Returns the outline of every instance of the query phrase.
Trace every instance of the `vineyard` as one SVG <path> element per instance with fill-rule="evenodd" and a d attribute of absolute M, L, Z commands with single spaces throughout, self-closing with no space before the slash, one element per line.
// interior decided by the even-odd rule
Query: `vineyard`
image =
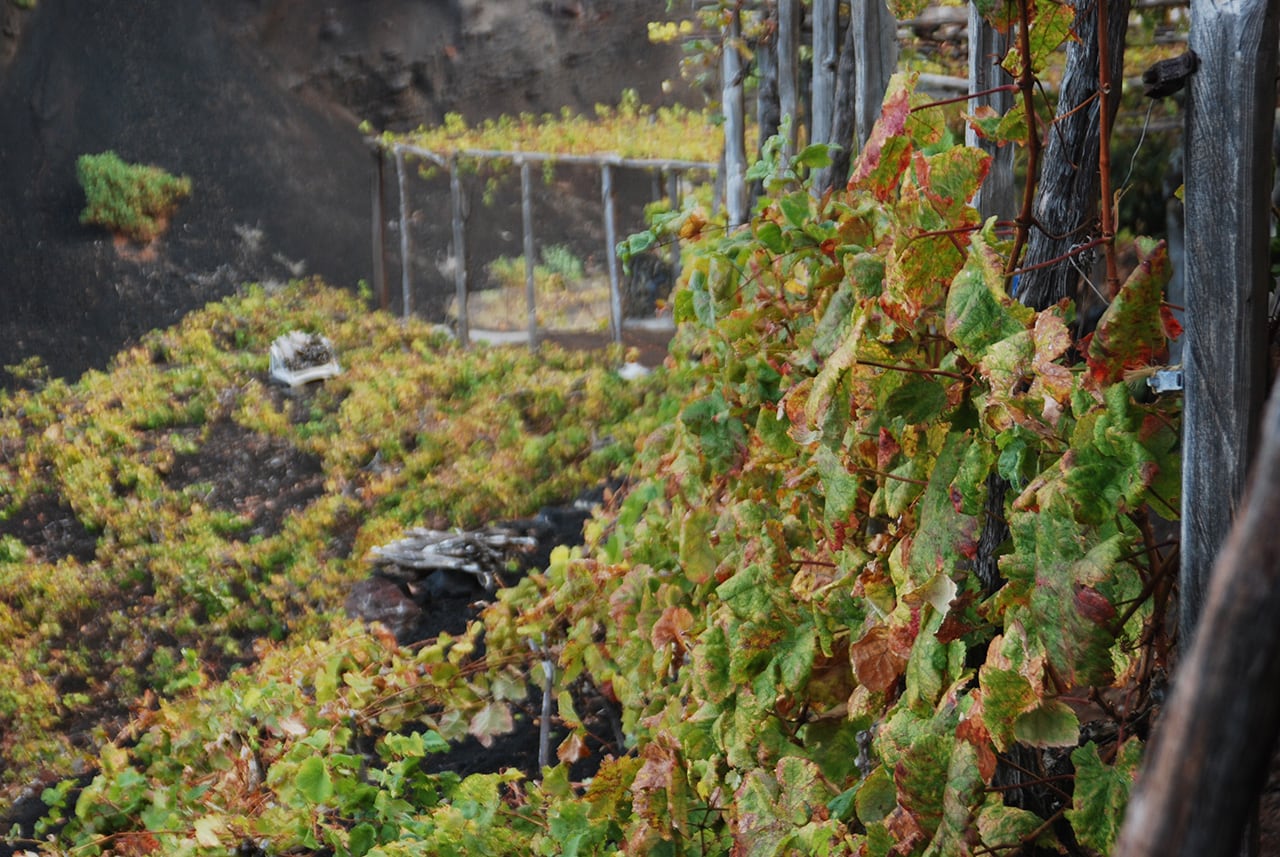
<path fill-rule="evenodd" d="M 622 256 L 680 245 L 682 275 L 671 299 L 677 330 L 664 366 L 634 381 L 616 371 L 628 354 L 462 348 L 441 330 L 391 316 L 317 283 L 245 291 L 120 354 L 109 371 L 66 384 L 20 368 L 30 389 L 0 398 L 0 670 L 5 793 L 38 781 L 42 817 L 9 832 L 10 848 L 86 854 L 292 854 L 979 855 L 1112 854 L 1186 642 L 1177 541 L 1189 404 L 1159 387 L 1183 328 L 1166 296 L 1173 268 L 1167 243 L 1126 233 L 1117 202 L 1129 179 L 1111 175 L 1109 83 L 1105 12 L 1088 23 L 1063 6 L 1026 1 L 987 10 L 987 24 L 1015 39 L 1003 61 L 1014 103 L 1004 115 L 922 92 L 917 72 L 889 78 L 876 120 L 840 180 L 828 183 L 835 148 L 793 143 L 784 122 L 743 177 L 759 194 L 745 217 L 696 197 L 651 211 L 649 229 L 619 242 Z M 464 627 L 411 642 L 343 614 L 345 594 L 368 573 L 367 556 L 409 527 L 469 527 L 521 515 L 606 483 L 583 539 L 466 607 Z M 1036 204 L 1063 157 L 1053 139 L 1091 109 L 1096 117 L 1087 231 L 1047 261 L 1029 262 L 1050 238 Z M 210 476 L 180 479 L 202 447 L 230 434 L 238 446 L 293 463 L 293 493 L 220 502 Z M 292 392 L 264 384 L 268 343 L 291 328 L 327 335 L 346 371 L 323 384 Z M 451 766 L 461 746 L 536 732 L 543 745 L 538 765 Z M 985 211 L 1001 152 L 1016 151 L 1026 189 L 1012 218 Z M 1070 74 L 1051 71 L 1084 51 L 1080 31 L 1095 38 L 1094 94 L 1072 107 Z M 494 147 L 519 121 L 471 130 L 454 121 L 431 146 Z M 63 510 L 74 551 L 27 521 Z M 1055 295 L 1047 271 L 1066 268 L 1092 288 Z M 1101 277 L 1079 261 L 1096 249 Z M 1085 294 L 1105 304 L 1087 315 Z"/>

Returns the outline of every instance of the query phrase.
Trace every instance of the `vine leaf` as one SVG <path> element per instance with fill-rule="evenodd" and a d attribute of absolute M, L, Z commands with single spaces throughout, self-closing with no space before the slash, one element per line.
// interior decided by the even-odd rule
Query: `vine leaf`
<path fill-rule="evenodd" d="M 301 795 L 312 804 L 323 804 L 333 796 L 333 784 L 323 756 L 317 755 L 310 755 L 299 765 L 295 778 L 295 785 Z"/>
<path fill-rule="evenodd" d="M 486 748 L 491 747 L 495 736 L 509 734 L 514 728 L 514 722 L 510 707 L 505 703 L 495 701 L 487 704 L 471 718 L 468 727 L 468 732 L 480 742 Z"/>
<path fill-rule="evenodd" d="M 1123 820 L 1131 788 L 1141 760 L 1143 747 L 1141 740 L 1132 736 L 1119 748 L 1114 765 L 1106 765 L 1100 758 L 1096 744 L 1091 741 L 1075 750 L 1071 756 L 1076 772 L 1072 806 L 1066 812 L 1081 845 L 1104 854 L 1111 852 Z"/>
<path fill-rule="evenodd" d="M 1164 289 L 1171 275 L 1171 267 L 1165 242 L 1138 242 L 1139 263 L 1102 316 L 1090 340 L 1086 353 L 1089 380 L 1097 388 L 1120 381 L 1130 372 L 1142 370 L 1162 361 L 1167 352 L 1167 339 L 1180 333 L 1180 329 L 1166 323 L 1173 320 L 1163 309 L 1162 300 Z"/>
<path fill-rule="evenodd" d="M 908 658 L 900 653 L 892 643 L 889 629 L 884 625 L 878 624 L 871 627 L 861 639 L 851 645 L 849 652 L 854 672 L 859 682 L 869 690 L 878 692 L 887 690 L 895 683 L 905 668 Z"/>
<path fill-rule="evenodd" d="M 1069 706 L 1058 700 L 1045 700 L 1039 706 L 1018 716 L 1013 725 L 1014 735 L 1019 742 L 1038 748 L 1056 747 L 1073 747 L 1079 742 L 1079 722 L 1076 715 Z"/>
<path fill-rule="evenodd" d="M 993 218 L 988 220 L 982 232 L 972 238 L 966 263 L 953 280 L 947 298 L 945 324 L 946 333 L 966 359 L 975 364 L 981 361 L 990 347 L 1001 340 L 1025 332 L 1034 311 L 1017 303 L 1004 292 L 1003 262 L 990 244 L 989 232 L 995 226 Z"/>
<path fill-rule="evenodd" d="M 897 190 L 901 178 L 909 166 L 912 147 L 911 141 L 904 133 L 911 108 L 910 97 L 914 77 L 895 72 L 891 79 L 884 100 L 881 118 L 877 121 L 853 169 L 848 188 L 865 187 L 883 202 L 889 201 Z"/>
<path fill-rule="evenodd" d="M 1044 820 L 1032 812 L 1019 808 L 1006 806 L 994 799 L 982 808 L 977 817 L 977 831 L 982 844 L 992 853 L 1008 850 L 1015 850 L 1022 846 L 1033 833 L 1044 826 Z"/>
<path fill-rule="evenodd" d="M 919 506 L 920 523 L 906 550 L 906 565 L 914 585 L 922 585 L 939 573 L 948 574 L 976 555 L 978 532 L 978 519 L 957 510 L 951 495 L 951 486 L 959 471 L 972 440 L 968 433 L 953 432 L 949 434 L 935 463 Z"/>

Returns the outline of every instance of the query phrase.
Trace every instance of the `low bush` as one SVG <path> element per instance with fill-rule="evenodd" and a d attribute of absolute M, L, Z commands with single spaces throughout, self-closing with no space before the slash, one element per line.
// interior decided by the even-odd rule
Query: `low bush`
<path fill-rule="evenodd" d="M 82 155 L 77 162 L 77 176 L 86 194 L 86 206 L 81 215 L 81 223 L 100 225 L 142 244 L 148 242 L 164 231 L 169 218 L 182 200 L 191 195 L 191 181 L 188 176 L 176 177 L 157 166 L 125 163 L 113 150 L 94 155 Z"/>

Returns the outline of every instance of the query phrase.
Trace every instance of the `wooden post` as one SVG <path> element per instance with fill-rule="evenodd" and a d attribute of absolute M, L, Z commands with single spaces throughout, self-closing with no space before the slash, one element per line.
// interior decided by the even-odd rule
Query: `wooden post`
<path fill-rule="evenodd" d="M 385 152 L 381 145 L 375 142 L 373 146 L 374 166 L 372 185 L 372 279 L 372 288 L 378 296 L 380 310 L 387 311 L 389 307 L 389 294 L 386 272 L 387 253 L 385 229 L 386 222 L 385 183 Z"/>
<path fill-rule="evenodd" d="M 623 306 L 621 301 L 620 280 L 616 247 L 616 219 L 613 179 L 613 164 L 605 163 L 602 167 L 602 200 L 604 208 L 606 240 L 606 255 L 610 284 L 610 317 L 612 338 L 615 343 L 621 343 L 622 339 Z"/>
<path fill-rule="evenodd" d="M 740 12 L 734 7 L 722 32 L 722 109 L 724 114 L 725 156 L 724 180 L 726 209 L 730 228 L 745 223 L 747 218 L 747 193 L 745 174 L 747 168 L 744 135 L 743 63 L 739 48 L 741 37 Z"/>
<path fill-rule="evenodd" d="M 464 348 L 469 346 L 468 294 L 466 254 L 466 241 L 464 221 L 465 213 L 460 174 L 456 156 L 450 160 L 449 166 L 454 265 L 457 311 L 457 340 Z"/>
<path fill-rule="evenodd" d="M 1266 387 L 1266 339 L 1272 135 L 1277 63 L 1277 4 L 1263 0 L 1192 0 L 1189 46 L 1199 57 L 1199 69 L 1191 76 L 1186 105 L 1184 188 L 1186 257 L 1186 335 L 1184 347 L 1183 488 L 1180 587 L 1180 644 L 1189 645 L 1209 581 L 1209 570 L 1239 506 Z"/>
<path fill-rule="evenodd" d="M 526 160 L 521 160 L 520 165 L 523 241 L 523 247 L 525 259 L 527 318 L 529 345 L 532 350 L 536 351 L 538 347 L 538 327 L 536 309 L 536 290 L 533 225 L 531 164 Z"/>
<path fill-rule="evenodd" d="M 1071 263 L 1044 264 L 1064 257 L 1073 246 L 1100 236 L 1090 233 L 1096 218 L 1099 193 L 1099 123 L 1097 94 L 1099 77 L 1098 22 L 1097 3 L 1108 2 L 1108 37 L 1111 80 L 1122 81 L 1125 38 L 1130 0 L 1078 0 L 1073 31 L 1079 38 L 1069 42 L 1057 109 L 1057 117 L 1050 132 L 1046 131 L 1034 211 L 1036 228 L 1031 229 L 1021 266 L 1030 269 L 1021 275 L 1017 298 L 1024 304 L 1041 310 L 1067 297 L 1075 298 L 1079 273 Z M 1113 113 L 1119 106 L 1120 86 L 1115 85 L 1106 104 Z"/>
<path fill-rule="evenodd" d="M 411 264 L 409 229 L 409 210 L 403 148 L 396 147 L 395 154 L 399 199 L 401 276 L 402 284 L 402 318 L 407 322 L 411 311 Z"/>
<path fill-rule="evenodd" d="M 879 119 L 888 82 L 895 68 L 897 55 L 896 21 L 885 4 L 885 0 L 852 0 L 851 13 L 857 39 L 855 50 L 855 103 L 857 140 L 860 148 L 867 141 L 875 122 Z"/>
<path fill-rule="evenodd" d="M 799 0 L 778 0 L 778 11 L 777 54 L 779 106 L 782 126 L 787 128 L 783 155 L 788 158 L 795 154 L 799 120 L 799 71 L 800 17 Z"/>
<path fill-rule="evenodd" d="M 974 202 L 983 219 L 994 216 L 1001 220 L 1012 220 L 1017 214 L 1017 199 L 1013 167 L 1014 145 L 998 147 L 991 141 L 980 138 L 972 127 L 966 127 L 966 144 L 971 147 L 978 147 L 989 153 L 992 159 L 990 171 Z M 975 5 L 969 4 L 969 93 L 985 92 L 995 87 L 1012 83 L 1012 79 L 998 64 L 1008 50 L 1008 36 L 1000 34 L 979 14 Z M 991 106 L 997 113 L 1004 114 L 1013 106 L 1013 92 L 998 92 L 972 98 L 968 104 L 971 112 L 983 105 Z"/>
<path fill-rule="evenodd" d="M 831 135 L 835 101 L 836 77 L 838 59 L 837 48 L 837 38 L 839 27 L 838 1 L 834 0 L 814 0 L 812 10 L 812 84 L 810 130 L 809 143 L 832 143 Z"/>
<path fill-rule="evenodd" d="M 853 152 L 856 146 L 856 58 L 855 53 L 861 29 L 856 19 L 851 18 L 846 29 L 837 69 L 831 130 L 828 142 L 835 144 L 840 147 L 833 152 L 831 165 L 820 170 L 813 183 L 814 194 L 819 197 L 826 191 L 844 187 L 847 181 Z"/>

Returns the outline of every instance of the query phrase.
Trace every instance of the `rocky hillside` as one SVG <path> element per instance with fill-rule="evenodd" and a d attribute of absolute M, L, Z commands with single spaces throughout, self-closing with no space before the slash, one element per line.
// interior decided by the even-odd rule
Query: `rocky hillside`
<path fill-rule="evenodd" d="M 451 110 L 473 119 L 504 112 L 580 109 L 615 100 L 623 87 L 637 88 L 646 101 L 662 102 L 661 80 L 676 75 L 675 53 L 648 45 L 644 28 L 656 5 L 642 0 L 426 0 L 196 0 L 184 4 L 150 0 L 42 0 L 30 11 L 5 1 L 0 10 L 0 178 L 0 366 L 39 354 L 58 375 L 100 364 L 123 343 L 233 290 L 240 282 L 316 274 L 350 287 L 370 271 L 369 189 L 372 169 L 357 125 L 400 128 L 436 121 Z M 194 191 L 162 239 L 146 251 L 115 244 L 105 232 L 78 222 L 83 197 L 74 173 L 78 155 L 106 150 L 192 177 Z M 418 201 L 424 213 L 445 209 L 429 198 Z"/>

